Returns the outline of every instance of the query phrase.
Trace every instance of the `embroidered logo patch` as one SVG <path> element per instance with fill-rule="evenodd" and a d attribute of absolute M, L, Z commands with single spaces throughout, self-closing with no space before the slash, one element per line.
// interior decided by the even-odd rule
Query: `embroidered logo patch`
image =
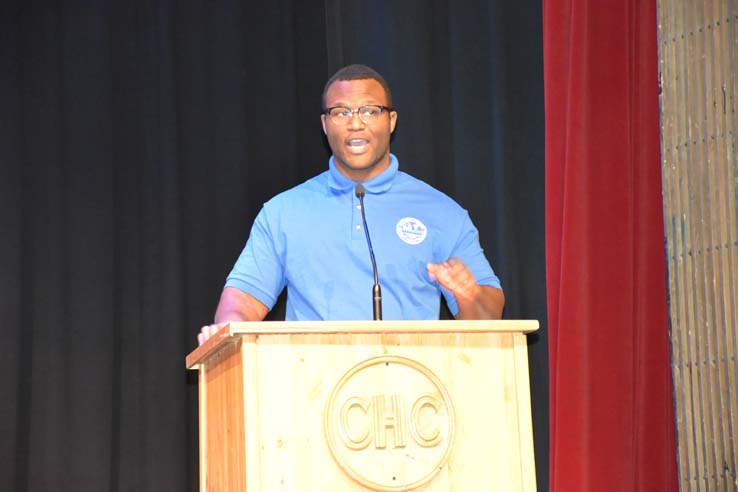
<path fill-rule="evenodd" d="M 410 217 L 404 217 L 396 224 L 396 232 L 400 239 L 407 244 L 414 245 L 420 244 L 427 237 L 427 227 L 418 219 Z"/>

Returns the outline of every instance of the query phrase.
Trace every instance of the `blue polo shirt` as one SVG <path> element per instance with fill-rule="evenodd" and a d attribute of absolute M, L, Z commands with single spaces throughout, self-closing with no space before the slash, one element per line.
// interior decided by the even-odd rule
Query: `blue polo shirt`
<path fill-rule="evenodd" d="M 340 173 L 331 157 L 328 171 L 274 197 L 265 204 L 254 222 L 248 241 L 225 284 L 250 294 L 271 309 L 282 290 L 287 287 L 286 320 L 354 320 L 373 319 L 372 298 L 373 272 L 362 222 L 360 206 L 354 192 L 356 183 Z M 445 194 L 399 170 L 397 158 L 392 154 L 390 166 L 383 173 L 364 183 L 366 218 L 376 258 L 383 301 L 383 318 L 389 320 L 438 319 L 441 294 L 445 296 L 451 312 L 456 316 L 458 307 L 454 296 L 429 278 L 425 264 L 458 257 L 468 266 L 479 284 L 500 288 L 500 284 L 480 246 L 477 231 L 465 210 Z"/>

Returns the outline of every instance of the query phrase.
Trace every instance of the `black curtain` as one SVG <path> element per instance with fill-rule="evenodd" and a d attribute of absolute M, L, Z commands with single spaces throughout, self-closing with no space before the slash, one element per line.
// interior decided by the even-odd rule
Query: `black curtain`
<path fill-rule="evenodd" d="M 391 86 L 400 121 L 391 145 L 404 170 L 448 193 L 469 210 L 491 263 L 502 279 L 507 299 L 505 318 L 541 319 L 542 329 L 531 338 L 529 348 L 539 491 L 548 489 L 548 384 L 545 315 L 542 36 L 540 0 L 453 1 L 449 0 L 357 1 L 342 0 L 198 1 L 7 1 L 0 9 L 0 309 L 3 343 L 0 352 L 0 491 L 197 491 L 196 376 L 184 370 L 184 356 L 195 347 L 198 328 L 211 320 L 224 279 L 248 236 L 250 225 L 265 199 L 326 169 L 329 152 L 318 121 L 324 81 L 341 65 L 365 62 L 384 74 Z"/>

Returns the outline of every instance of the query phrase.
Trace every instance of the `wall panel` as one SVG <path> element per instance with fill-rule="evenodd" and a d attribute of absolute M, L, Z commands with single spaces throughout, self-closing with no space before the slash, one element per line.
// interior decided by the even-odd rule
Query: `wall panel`
<path fill-rule="evenodd" d="M 659 0 L 659 50 L 661 87 L 662 157 L 665 228 L 669 281 L 671 331 L 680 486 L 681 491 L 738 491 L 736 436 L 738 425 L 738 368 L 735 363 L 738 350 L 738 175 L 736 152 L 736 56 L 738 52 L 738 6 L 734 0 Z"/>

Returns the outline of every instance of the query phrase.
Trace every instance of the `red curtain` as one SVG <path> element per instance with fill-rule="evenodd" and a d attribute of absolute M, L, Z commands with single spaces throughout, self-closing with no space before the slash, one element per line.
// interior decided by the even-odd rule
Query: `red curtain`
<path fill-rule="evenodd" d="M 546 248 L 550 366 L 550 490 L 554 492 L 589 492 L 678 491 L 669 346 L 660 163 L 656 2 L 629 0 L 544 0 L 544 52 L 546 135 Z"/>

